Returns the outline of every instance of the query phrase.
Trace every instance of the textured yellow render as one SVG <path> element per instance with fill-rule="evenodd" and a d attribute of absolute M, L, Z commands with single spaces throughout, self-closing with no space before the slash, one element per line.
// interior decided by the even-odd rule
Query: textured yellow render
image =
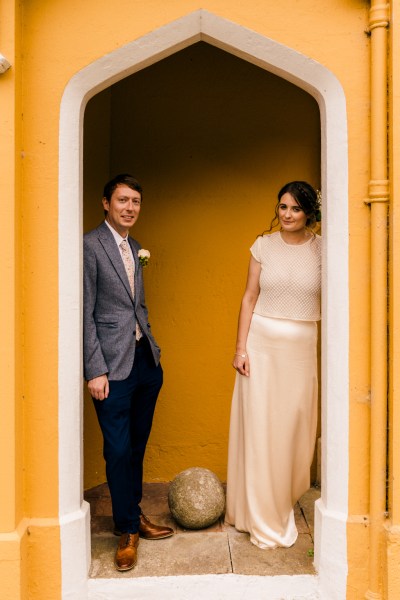
<path fill-rule="evenodd" d="M 229 411 L 234 375 L 231 365 L 238 308 L 245 283 L 250 244 L 270 224 L 277 190 L 288 180 L 302 178 L 320 186 L 321 121 L 317 104 L 305 91 L 239 58 L 200 41 L 100 91 L 88 103 L 83 117 L 83 233 L 102 220 L 101 197 L 103 182 L 119 171 L 133 172 L 144 186 L 143 209 L 132 233 L 152 255 L 144 276 L 153 332 L 161 345 L 165 379 L 146 456 L 145 480 L 166 482 L 187 466 L 209 467 L 225 480 Z M 199 8 L 195 0 L 137 1 L 3 0 L 0 4 L 0 51 L 12 65 L 0 78 L 0 189 L 3 209 L 1 221 L 0 302 L 2 381 L 0 435 L 0 598 L 6 600 L 51 600 L 61 598 L 61 545 L 59 532 L 58 399 L 58 230 L 63 227 L 58 215 L 59 133 L 60 104 L 68 82 L 77 72 L 106 54 Z M 370 38 L 367 33 L 370 3 L 363 0 L 246 1 L 238 0 L 206 0 L 203 9 L 257 32 L 318 61 L 334 74 L 345 92 L 348 122 L 349 184 L 349 243 L 350 299 L 350 389 L 348 563 L 347 599 L 363 599 L 369 588 L 370 378 L 370 209 L 366 202 L 370 174 Z M 399 305 L 399 166 L 400 160 L 399 4 L 397 0 L 391 6 L 389 79 L 391 87 L 390 122 L 390 341 L 389 432 L 390 463 L 388 539 L 381 540 L 386 558 L 378 563 L 379 598 L 393 600 L 400 598 L 399 557 L 399 443 L 398 319 Z M 88 488 L 105 480 L 99 432 L 90 399 L 84 398 L 84 488 Z"/>
<path fill-rule="evenodd" d="M 21 317 L 22 302 L 21 283 L 22 260 L 20 243 L 22 175 L 19 157 L 22 129 L 20 120 L 21 106 L 21 54 L 20 39 L 17 34 L 21 25 L 19 10 L 14 7 L 14 2 L 1 2 L 0 7 L 0 27 L 1 53 L 6 61 L 6 66 L 13 64 L 14 68 L 8 70 L 1 76 L 0 87 L 1 104 L 0 117 L 0 196 L 4 200 L 0 241 L 0 288 L 0 358 L 3 372 L 0 399 L 1 420 L 0 433 L 0 597 L 7 599 L 27 597 L 27 544 L 26 525 L 24 520 L 23 471 L 24 459 L 23 455 L 22 338 L 23 323 Z M 53 576 L 59 588 L 56 572 Z"/>
<path fill-rule="evenodd" d="M 385 589 L 387 597 L 391 600 L 400 595 L 400 430 L 400 376 L 399 365 L 400 351 L 399 304 L 400 278 L 400 247 L 400 182 L 398 169 L 400 164 L 400 71 L 399 67 L 400 47 L 400 2 L 396 0 L 391 7 L 391 24 L 389 41 L 391 48 L 389 67 L 390 100 L 389 106 L 389 171 L 391 204 L 390 211 L 389 279 L 390 299 L 389 328 L 390 341 L 389 386 L 389 493 L 387 531 L 385 577 Z"/>

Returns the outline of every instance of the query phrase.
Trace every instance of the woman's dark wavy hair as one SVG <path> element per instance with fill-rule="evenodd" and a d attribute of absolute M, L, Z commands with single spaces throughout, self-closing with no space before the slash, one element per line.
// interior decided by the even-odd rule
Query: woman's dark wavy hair
<path fill-rule="evenodd" d="M 278 210 L 281 198 L 285 193 L 289 193 L 297 202 L 307 216 L 306 227 L 311 228 L 318 222 L 321 220 L 320 207 L 320 202 L 319 193 L 308 183 L 304 181 L 293 181 L 284 185 L 278 193 L 278 201 L 275 207 L 275 214 L 270 224 L 270 227 L 264 233 L 270 232 L 279 221 Z"/>

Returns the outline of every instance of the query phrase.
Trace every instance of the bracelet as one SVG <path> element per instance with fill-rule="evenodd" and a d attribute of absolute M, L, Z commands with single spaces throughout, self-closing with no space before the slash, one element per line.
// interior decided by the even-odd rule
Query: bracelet
<path fill-rule="evenodd" d="M 239 356 L 243 358 L 246 358 L 247 354 L 247 353 L 242 354 L 240 353 L 235 353 L 235 356 Z"/>

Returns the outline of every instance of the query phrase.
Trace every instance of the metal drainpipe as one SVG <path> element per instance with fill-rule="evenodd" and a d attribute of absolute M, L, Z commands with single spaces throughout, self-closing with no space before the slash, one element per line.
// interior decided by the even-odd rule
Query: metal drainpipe
<path fill-rule="evenodd" d="M 388 370 L 387 353 L 388 349 L 387 320 L 388 316 L 387 301 L 388 236 L 387 225 L 389 194 L 388 167 L 387 113 L 388 109 L 387 86 L 387 58 L 388 42 L 387 29 L 389 25 L 389 4 L 383 4 L 376 0 L 371 0 L 369 27 L 371 38 L 371 177 L 369 184 L 369 197 L 367 202 L 371 207 L 371 378 L 370 475 L 370 537 L 369 560 L 369 588 L 365 595 L 366 600 L 382 600 L 382 580 L 381 576 L 383 559 L 384 523 L 386 512 L 387 424 L 387 378 Z"/>

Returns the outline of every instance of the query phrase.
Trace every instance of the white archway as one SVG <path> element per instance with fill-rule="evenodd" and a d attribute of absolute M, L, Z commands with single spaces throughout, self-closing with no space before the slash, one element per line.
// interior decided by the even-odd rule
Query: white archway
<path fill-rule="evenodd" d="M 108 599 L 124 598 L 129 588 L 137 598 L 158 598 L 161 594 L 166 598 L 202 597 L 220 590 L 218 597 L 238 598 L 245 588 L 255 598 L 261 591 L 264 597 L 273 598 L 295 593 L 297 597 L 341 600 L 346 596 L 347 562 L 346 526 L 348 505 L 348 422 L 349 416 L 348 331 L 349 309 L 348 286 L 347 171 L 347 129 L 345 99 L 342 88 L 333 74 L 317 62 L 279 43 L 203 10 L 198 10 L 104 56 L 80 71 L 69 81 L 63 96 L 60 113 L 59 190 L 59 508 L 61 535 L 62 577 L 62 598 L 97 598 L 97 593 L 106 593 Z M 324 225 L 323 248 L 324 255 L 322 357 L 322 496 L 316 506 L 315 543 L 315 561 L 319 576 L 253 577 L 231 575 L 140 579 L 89 580 L 87 575 L 90 562 L 90 529 L 88 505 L 83 501 L 82 418 L 82 353 L 81 347 L 82 265 L 82 162 L 83 116 L 86 104 L 91 97 L 118 81 L 198 41 L 204 41 L 285 79 L 306 91 L 316 99 L 320 107 L 322 152 L 321 159 Z"/>

